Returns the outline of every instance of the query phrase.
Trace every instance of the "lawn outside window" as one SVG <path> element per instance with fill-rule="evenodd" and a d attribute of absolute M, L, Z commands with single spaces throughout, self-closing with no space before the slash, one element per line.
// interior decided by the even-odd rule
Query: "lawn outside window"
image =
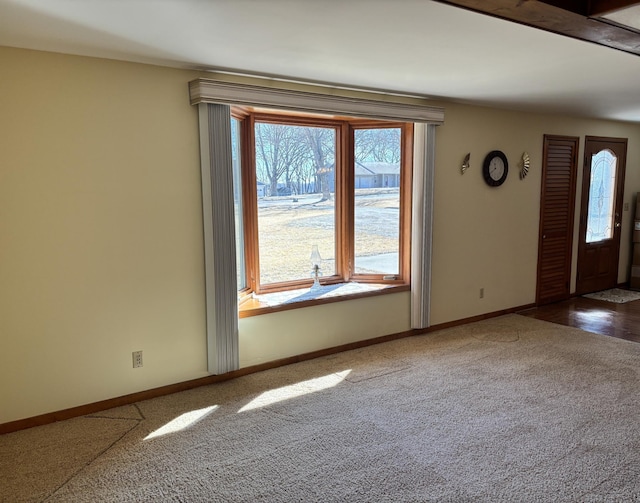
<path fill-rule="evenodd" d="M 269 311 L 343 299 L 409 289 L 410 267 L 411 172 L 413 145 L 413 124 L 348 118 L 267 112 L 236 108 L 232 109 L 233 152 L 234 186 L 237 244 L 238 284 L 241 313 Z M 315 246 L 320 254 L 319 286 L 312 288 L 315 275 L 310 257 Z"/>

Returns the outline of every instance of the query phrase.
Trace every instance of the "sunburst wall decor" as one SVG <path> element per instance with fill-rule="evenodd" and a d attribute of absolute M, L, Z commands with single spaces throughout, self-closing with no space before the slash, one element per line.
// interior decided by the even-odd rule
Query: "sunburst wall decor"
<path fill-rule="evenodd" d="M 520 170 L 520 179 L 524 179 L 527 175 L 529 170 L 530 164 L 530 158 L 528 152 L 523 152 L 522 157 L 520 164 L 521 169 Z"/>
<path fill-rule="evenodd" d="M 464 174 L 466 170 L 470 167 L 470 153 L 467 153 L 465 157 L 461 167 L 461 173 Z"/>

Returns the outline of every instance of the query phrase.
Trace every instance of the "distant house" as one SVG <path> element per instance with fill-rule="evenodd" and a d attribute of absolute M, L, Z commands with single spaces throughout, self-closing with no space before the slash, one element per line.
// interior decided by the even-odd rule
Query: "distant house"
<path fill-rule="evenodd" d="M 258 198 L 262 198 L 266 196 L 267 192 L 267 186 L 268 185 L 263 182 L 259 181 L 256 182 L 257 188 L 257 196 Z"/>
<path fill-rule="evenodd" d="M 377 162 L 360 162 L 356 161 L 355 168 L 355 188 L 369 188 L 392 187 L 400 187 L 400 164 Z"/>
<path fill-rule="evenodd" d="M 355 181 L 355 188 L 373 188 L 396 187 L 400 187 L 400 167 L 399 163 L 370 162 L 362 162 L 356 161 L 354 169 Z M 326 168 L 329 172 L 328 180 L 330 193 L 335 191 L 335 178 L 333 174 L 333 166 Z M 316 192 L 316 185 L 315 181 L 311 181 L 308 185 L 307 192 Z"/>

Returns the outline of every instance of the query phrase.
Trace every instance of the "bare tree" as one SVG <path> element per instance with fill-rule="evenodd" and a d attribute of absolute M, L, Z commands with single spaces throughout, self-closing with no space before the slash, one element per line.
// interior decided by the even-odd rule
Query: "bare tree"
<path fill-rule="evenodd" d="M 302 163 L 295 169 L 294 174 L 296 182 L 296 186 L 298 193 L 307 193 L 311 192 L 316 175 L 316 171 L 315 164 L 312 162 L 310 157 L 306 161 Z"/>
<path fill-rule="evenodd" d="M 257 177 L 269 185 L 269 195 L 277 195 L 280 182 L 284 181 L 285 187 L 300 192 L 306 192 L 311 184 L 311 178 L 315 179 L 315 190 L 321 192 L 323 200 L 331 199 L 331 178 L 334 174 L 335 158 L 335 129 L 327 127 L 308 127 L 258 122 L 255 128 L 256 162 Z M 355 160 L 362 162 L 382 162 L 396 164 L 400 163 L 400 128 L 372 128 L 370 129 L 356 129 L 355 134 Z"/>
<path fill-rule="evenodd" d="M 331 187 L 330 178 L 334 175 L 335 155 L 335 130 L 331 128 L 311 127 L 306 127 L 304 130 L 304 136 L 309 149 L 316 179 L 316 187 L 320 187 L 323 201 L 331 199 Z"/>
<path fill-rule="evenodd" d="M 396 164 L 400 162 L 400 142 L 401 132 L 399 128 L 378 128 L 374 129 L 357 129 L 355 132 L 355 157 L 357 161 L 364 162 L 382 162 Z"/>
<path fill-rule="evenodd" d="M 287 188 L 291 187 L 292 176 L 296 169 L 304 162 L 307 155 L 305 143 L 300 141 L 300 127 L 280 124 L 262 123 L 256 123 L 255 128 L 256 163 L 257 176 L 269 184 L 270 195 L 278 195 L 278 183 L 283 177 Z"/>

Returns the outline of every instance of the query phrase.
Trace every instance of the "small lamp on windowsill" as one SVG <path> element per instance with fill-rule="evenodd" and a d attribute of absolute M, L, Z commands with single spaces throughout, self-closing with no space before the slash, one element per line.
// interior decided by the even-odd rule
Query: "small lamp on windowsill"
<path fill-rule="evenodd" d="M 322 274 L 320 270 L 322 259 L 319 253 L 318 245 L 313 245 L 311 254 L 310 259 L 312 268 L 311 273 L 312 277 L 314 278 L 314 282 L 311 288 L 315 289 L 320 287 L 319 278 Z"/>

